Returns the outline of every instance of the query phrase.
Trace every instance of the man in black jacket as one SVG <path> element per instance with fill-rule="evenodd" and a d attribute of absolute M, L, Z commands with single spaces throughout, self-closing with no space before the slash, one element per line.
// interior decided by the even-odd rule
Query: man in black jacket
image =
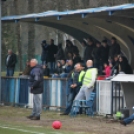
<path fill-rule="evenodd" d="M 103 40 L 102 43 L 101 51 L 101 55 L 100 58 L 101 56 L 100 65 L 100 70 L 99 74 L 102 75 L 103 73 L 103 64 L 108 62 L 109 52 L 109 47 L 107 41 L 108 40 Z"/>
<path fill-rule="evenodd" d="M 107 40 L 103 40 L 102 42 L 101 55 L 101 59 L 102 65 L 106 62 L 108 62 L 109 51 L 109 47 L 107 43 Z"/>
<path fill-rule="evenodd" d="M 62 44 L 60 42 L 58 45 L 58 50 L 56 54 L 55 55 L 56 60 L 60 60 L 65 58 L 64 51 L 62 47 Z"/>
<path fill-rule="evenodd" d="M 92 54 L 94 47 L 93 40 L 90 38 L 87 39 L 87 44 L 84 54 L 84 62 L 86 63 L 87 60 L 93 60 Z"/>
<path fill-rule="evenodd" d="M 101 45 L 98 41 L 96 44 L 96 46 L 93 50 L 93 51 L 92 55 L 94 60 L 93 59 L 94 63 L 94 67 L 98 69 L 99 71 L 100 67 L 101 53 Z"/>
<path fill-rule="evenodd" d="M 58 46 L 54 45 L 54 40 L 52 39 L 51 38 L 50 43 L 48 50 L 48 60 L 50 68 L 50 72 L 52 75 L 55 67 L 55 58 L 57 51 L 57 47 Z"/>
<path fill-rule="evenodd" d="M 40 120 L 40 116 L 42 107 L 41 98 L 40 99 L 42 92 L 43 94 L 43 70 L 41 66 L 39 64 L 38 66 L 38 61 L 36 59 L 32 59 L 30 62 L 30 67 L 31 65 L 32 69 L 30 73 L 29 85 L 30 87 L 31 92 L 33 95 L 33 110 L 31 115 L 27 117 L 28 119 L 35 120 Z"/>
<path fill-rule="evenodd" d="M 7 72 L 6 76 L 13 76 L 16 62 L 17 62 L 16 54 L 13 53 L 11 49 L 9 50 L 8 51 L 8 55 L 6 57 L 6 64 Z"/>
<path fill-rule="evenodd" d="M 41 60 L 43 65 L 45 65 L 47 63 L 48 53 L 48 46 L 46 42 L 46 40 L 43 40 L 41 44 L 42 49 Z"/>
<path fill-rule="evenodd" d="M 120 46 L 117 42 L 116 38 L 114 37 L 112 37 L 111 40 L 111 45 L 109 51 L 109 57 L 113 60 L 114 59 L 114 55 L 119 55 L 121 51 L 120 48 Z"/>

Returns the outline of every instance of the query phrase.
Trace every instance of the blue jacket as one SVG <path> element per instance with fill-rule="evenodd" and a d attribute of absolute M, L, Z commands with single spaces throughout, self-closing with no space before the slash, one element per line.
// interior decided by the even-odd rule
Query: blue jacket
<path fill-rule="evenodd" d="M 43 71 L 42 66 L 38 65 L 33 68 L 32 69 L 30 73 L 29 85 L 31 88 L 31 93 L 35 94 L 39 94 L 43 93 Z"/>
<path fill-rule="evenodd" d="M 66 66 L 66 68 L 64 70 L 65 73 L 69 73 L 73 70 L 73 66 Z"/>

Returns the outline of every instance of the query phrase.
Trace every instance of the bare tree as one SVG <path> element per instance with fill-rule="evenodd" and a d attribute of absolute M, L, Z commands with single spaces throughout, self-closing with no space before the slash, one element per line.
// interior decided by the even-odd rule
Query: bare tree
<path fill-rule="evenodd" d="M 18 49 L 17 47 L 18 51 L 18 57 L 19 69 L 21 72 L 22 68 L 22 57 L 21 44 L 21 39 L 20 32 L 21 24 L 20 23 L 16 23 L 16 28 L 15 26 L 16 30 L 15 28 L 16 34 L 17 45 Z M 14 6 L 15 14 L 17 14 L 18 16 L 19 13 L 18 0 L 14 0 Z"/>
<path fill-rule="evenodd" d="M 29 22 L 28 27 L 28 58 L 29 60 L 34 57 L 35 51 L 34 41 L 35 35 L 35 29 L 34 24 L 30 24 Z M 34 11 L 34 0 L 28 0 L 28 11 L 31 13 L 35 12 Z"/>

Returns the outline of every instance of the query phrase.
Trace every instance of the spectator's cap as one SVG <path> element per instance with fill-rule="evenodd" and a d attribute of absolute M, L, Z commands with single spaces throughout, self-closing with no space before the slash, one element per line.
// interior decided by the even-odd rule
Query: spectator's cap
<path fill-rule="evenodd" d="M 46 40 L 43 40 L 42 43 L 46 43 Z"/>
<path fill-rule="evenodd" d="M 103 42 L 101 43 L 107 43 L 107 40 L 105 39 L 101 41 Z"/>

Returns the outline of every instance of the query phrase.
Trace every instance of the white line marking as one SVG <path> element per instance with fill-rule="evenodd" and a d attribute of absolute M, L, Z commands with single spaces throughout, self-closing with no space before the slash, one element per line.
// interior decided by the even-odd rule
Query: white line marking
<path fill-rule="evenodd" d="M 49 132 L 52 134 L 61 134 L 63 133 L 55 132 Z"/>
<path fill-rule="evenodd" d="M 17 131 L 26 132 L 24 133 L 28 132 L 26 133 L 37 134 L 44 134 L 46 133 L 41 133 L 32 131 L 21 129 L 13 128 L 4 126 L 0 126 L 0 128 L 7 129 L 16 130 Z"/>

